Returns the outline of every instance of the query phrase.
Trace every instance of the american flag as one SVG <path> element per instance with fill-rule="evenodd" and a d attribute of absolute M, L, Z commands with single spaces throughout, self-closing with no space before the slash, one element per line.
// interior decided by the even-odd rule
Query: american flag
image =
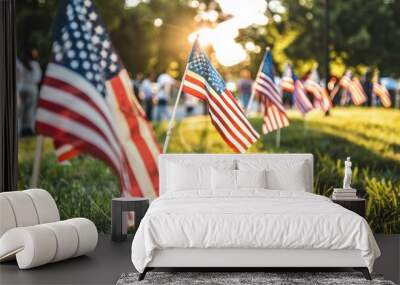
<path fill-rule="evenodd" d="M 351 84 L 352 76 L 352 72 L 349 70 L 347 70 L 339 82 L 339 84 L 343 89 L 348 90 Z"/>
<path fill-rule="evenodd" d="M 313 106 L 306 94 L 305 88 L 303 84 L 300 79 L 297 78 L 292 69 L 292 77 L 294 84 L 294 90 L 293 94 L 294 104 L 299 111 L 304 115 L 313 110 Z"/>
<path fill-rule="evenodd" d="M 340 80 L 339 82 L 339 86 L 343 89 L 343 91 L 341 95 L 340 104 L 343 105 L 349 103 L 350 99 L 350 88 L 352 84 L 352 80 L 353 76 L 351 71 L 349 70 L 347 70 Z"/>
<path fill-rule="evenodd" d="M 287 63 L 284 68 L 284 69 L 280 84 L 282 89 L 282 91 L 289 93 L 293 93 L 294 89 L 293 72 L 292 68 L 291 68 L 290 64 Z"/>
<path fill-rule="evenodd" d="M 329 110 L 332 106 L 332 104 L 328 94 L 324 87 L 319 84 L 320 80 L 317 69 L 315 68 L 314 68 L 308 77 L 304 84 L 306 91 L 313 95 L 314 99 L 314 107 L 319 108 L 325 112 Z"/>
<path fill-rule="evenodd" d="M 254 86 L 255 91 L 259 94 L 261 99 L 264 104 L 264 117 L 263 130 L 264 134 L 266 134 L 273 131 L 284 127 L 289 126 L 289 121 L 282 103 L 282 98 L 275 84 L 274 79 L 274 75 L 272 57 L 271 53 L 267 50 L 264 56 L 261 68 L 257 76 Z"/>
<path fill-rule="evenodd" d="M 358 106 L 361 105 L 366 102 L 367 98 L 367 97 L 361 83 L 357 77 L 353 77 L 350 84 L 349 89 L 348 89 L 351 94 L 351 98 L 354 104 Z"/>
<path fill-rule="evenodd" d="M 247 119 L 243 111 L 230 91 L 226 87 L 224 80 L 218 73 L 209 61 L 197 40 L 196 40 L 193 46 L 186 69 L 182 84 L 183 84 L 182 91 L 187 94 L 192 95 L 208 103 L 208 110 L 213 124 L 224 140 L 235 152 L 243 153 L 259 138 L 259 134 L 255 131 Z"/>
<path fill-rule="evenodd" d="M 379 77 L 379 73 L 377 72 L 376 72 L 373 78 L 373 88 L 372 92 L 377 96 L 379 97 L 381 102 L 384 107 L 389 108 L 391 105 L 391 100 L 389 92 L 385 86 L 380 83 Z"/>
<path fill-rule="evenodd" d="M 80 153 L 87 153 L 103 161 L 113 169 L 119 178 L 123 196 L 141 196 L 154 197 L 158 195 L 158 174 L 157 159 L 160 149 L 155 139 L 153 131 L 133 93 L 129 77 L 110 41 L 109 37 L 91 0 L 68 0 L 61 3 L 55 26 L 51 60 L 47 67 L 40 94 L 36 122 L 37 133 L 54 138 L 57 156 L 61 160 L 68 159 Z"/>

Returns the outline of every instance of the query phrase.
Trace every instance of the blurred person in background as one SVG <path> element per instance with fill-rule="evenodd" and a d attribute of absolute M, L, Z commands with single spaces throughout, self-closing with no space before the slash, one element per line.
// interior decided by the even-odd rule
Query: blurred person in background
<path fill-rule="evenodd" d="M 142 104 L 141 100 L 140 91 L 141 84 L 143 80 L 143 73 L 140 72 L 136 74 L 135 79 L 132 80 L 132 84 L 134 93 L 136 97 L 140 104 Z"/>
<path fill-rule="evenodd" d="M 366 104 L 368 106 L 376 106 L 377 104 L 377 99 L 375 95 L 373 94 L 372 89 L 373 88 L 372 79 L 373 74 L 371 68 L 368 67 L 364 75 L 363 75 L 361 80 L 363 88 L 367 97 L 367 101 L 364 105 Z"/>
<path fill-rule="evenodd" d="M 19 114 L 21 125 L 21 135 L 29 135 L 34 133 L 35 118 L 37 99 L 39 88 L 39 84 L 41 80 L 42 76 L 42 71 L 38 61 L 39 55 L 38 51 L 35 49 L 26 49 L 21 58 L 20 79 L 19 85 L 20 103 L 20 114 Z"/>
<path fill-rule="evenodd" d="M 196 106 L 199 100 L 194 96 L 188 95 L 189 94 L 184 94 L 184 98 L 185 112 L 186 112 L 185 116 L 192 116 L 194 112 Z"/>
<path fill-rule="evenodd" d="M 241 100 L 242 106 L 246 109 L 250 99 L 252 91 L 252 86 L 253 82 L 251 78 L 251 74 L 249 70 L 245 69 L 244 69 L 240 71 L 240 78 L 237 84 L 238 91 L 240 100 Z"/>
<path fill-rule="evenodd" d="M 165 120 L 163 119 L 168 119 L 168 104 L 172 94 L 173 89 L 176 84 L 176 83 L 175 79 L 171 77 L 168 73 L 165 72 L 160 75 L 159 76 L 157 80 L 158 88 L 157 100 L 156 119 L 158 121 Z"/>
<path fill-rule="evenodd" d="M 149 121 L 153 121 L 153 109 L 155 97 L 154 87 L 154 83 L 155 77 L 154 73 L 150 73 L 140 84 L 138 93 L 145 110 L 146 115 Z"/>

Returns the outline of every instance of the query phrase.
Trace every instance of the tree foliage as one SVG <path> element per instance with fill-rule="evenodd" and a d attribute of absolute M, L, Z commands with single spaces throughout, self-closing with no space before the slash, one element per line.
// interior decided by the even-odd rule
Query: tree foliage
<path fill-rule="evenodd" d="M 333 62 L 342 62 L 347 66 L 356 66 L 361 65 L 379 68 L 382 75 L 400 76 L 400 70 L 400 24 L 400 1 L 394 0 L 354 0 L 350 1 L 342 0 L 329 1 L 330 22 L 331 54 Z M 299 31 L 298 37 L 285 51 L 292 58 L 296 60 L 314 59 L 318 62 L 323 62 L 324 52 L 324 24 L 326 15 L 325 6 L 327 0 L 285 0 L 285 5 L 288 9 L 287 18 L 284 24 L 284 34 L 292 30 Z"/>
<path fill-rule="evenodd" d="M 324 61 L 325 7 L 326 1 L 330 1 L 330 34 L 331 42 L 330 51 L 332 72 L 340 76 L 346 67 L 372 66 L 380 69 L 382 76 L 400 76 L 400 0 L 351 0 L 280 0 L 287 10 L 282 16 L 282 21 L 274 22 L 271 11 L 267 11 L 270 21 L 265 27 L 252 27 L 241 30 L 237 40 L 242 43 L 250 40 L 261 47 L 271 46 L 278 70 L 282 70 L 284 64 L 288 61 L 293 63 L 297 72 L 302 75 L 318 62 L 321 69 Z M 187 0 L 156 0 L 144 1 L 134 8 L 126 8 L 123 0 L 94 0 L 118 52 L 129 72 L 133 73 L 154 71 L 159 72 L 170 68 L 176 75 L 183 70 L 190 46 L 187 39 L 189 34 L 199 28 L 200 24 L 195 22 L 196 9 L 190 7 Z M 41 54 L 41 61 L 44 66 L 49 57 L 51 43 L 50 30 L 60 0 L 18 0 L 17 5 L 17 37 L 20 54 L 25 47 L 37 47 Z M 262 58 L 262 53 L 250 53 L 249 59 L 241 64 L 221 71 L 234 73 L 244 67 L 248 67 L 255 73 Z M 160 28 L 154 27 L 153 20 L 160 17 L 164 23 Z M 201 1 L 209 5 L 217 6 L 211 1 Z"/>

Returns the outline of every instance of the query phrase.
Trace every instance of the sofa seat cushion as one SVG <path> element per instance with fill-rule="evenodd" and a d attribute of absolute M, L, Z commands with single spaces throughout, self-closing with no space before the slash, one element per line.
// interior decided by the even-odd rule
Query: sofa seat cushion
<path fill-rule="evenodd" d="M 8 230 L 0 239 L 0 261 L 10 260 L 16 257 L 17 262 L 20 269 L 26 269 L 39 266 L 47 263 L 54 262 L 86 254 L 95 249 L 98 239 L 97 229 L 94 224 L 90 220 L 83 218 L 75 218 L 68 220 L 25 227 L 19 227 Z"/>

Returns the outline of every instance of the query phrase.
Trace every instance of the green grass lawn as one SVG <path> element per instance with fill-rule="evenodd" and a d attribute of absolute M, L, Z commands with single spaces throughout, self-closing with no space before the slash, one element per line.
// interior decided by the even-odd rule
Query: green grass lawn
<path fill-rule="evenodd" d="M 353 166 L 353 186 L 368 198 L 367 219 L 375 232 L 400 233 L 400 111 L 368 108 L 335 108 L 328 117 L 316 111 L 308 115 L 305 120 L 295 111 L 289 111 L 290 127 L 281 130 L 281 144 L 279 149 L 275 147 L 276 133 L 264 136 L 248 151 L 255 153 L 313 153 L 315 161 L 314 172 L 314 188 L 316 193 L 329 196 L 334 187 L 340 187 L 343 179 L 343 160 L 348 156 L 352 156 Z M 102 162 L 87 156 L 81 156 L 72 160 L 70 165 L 59 165 L 55 160 L 51 140 L 46 138 L 45 142 L 39 186 L 50 191 L 56 200 L 63 218 L 83 216 L 94 220 L 100 231 L 110 232 L 110 198 L 119 194 L 117 180 L 111 171 Z M 208 117 L 191 117 L 177 123 L 170 142 L 169 152 L 178 153 L 231 153 L 211 124 Z M 20 189 L 28 187 L 31 172 L 35 142 L 35 138 L 22 138 L 19 147 L 19 164 L 20 170 L 19 185 Z M 156 132 L 159 142 L 163 144 L 167 123 L 155 125 Z M 259 131 L 262 123 L 261 117 L 255 117 L 250 120 Z"/>

